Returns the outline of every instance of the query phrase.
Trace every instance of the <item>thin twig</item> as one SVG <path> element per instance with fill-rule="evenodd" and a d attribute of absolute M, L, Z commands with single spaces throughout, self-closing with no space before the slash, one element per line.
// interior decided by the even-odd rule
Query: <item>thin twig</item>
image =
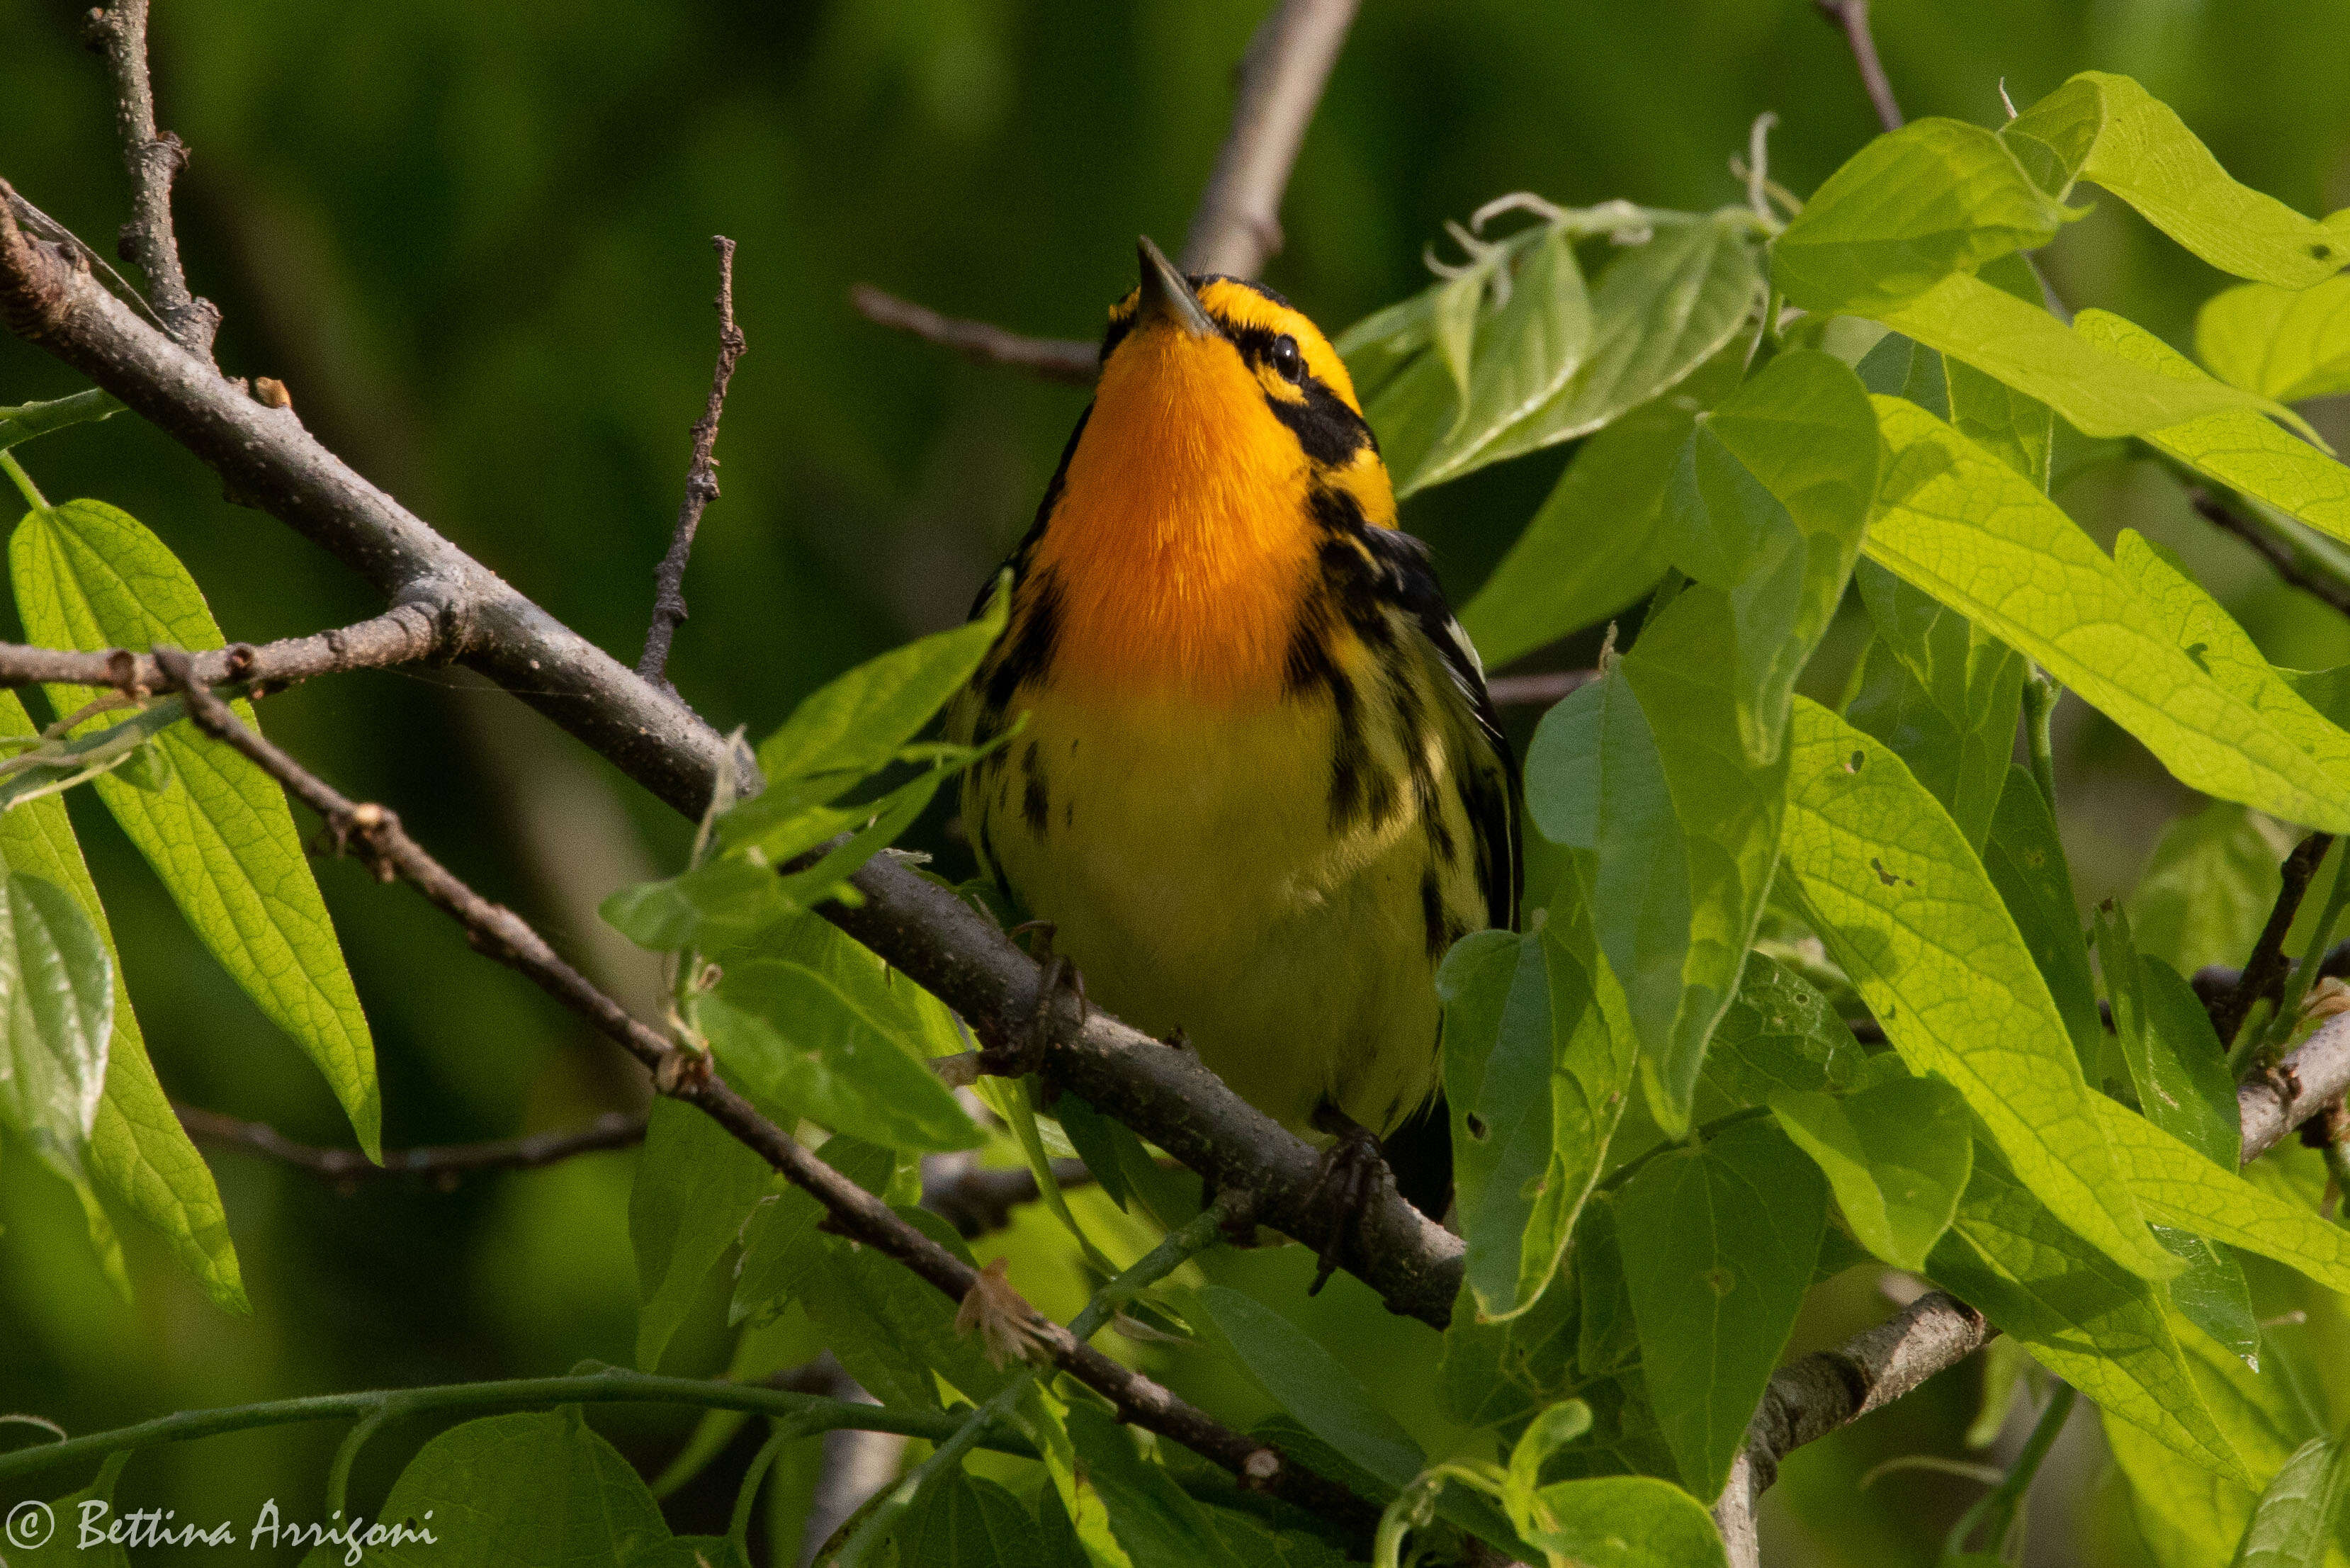
<path fill-rule="evenodd" d="M 1498 707 L 1545 706 L 1555 702 L 1600 677 L 1597 670 L 1555 671 L 1494 677 L 1488 681 L 1489 699 Z"/>
<path fill-rule="evenodd" d="M 2294 544 L 2233 509 L 2210 490 L 2199 485 L 2189 488 L 2188 496 L 2192 508 L 2209 523 L 2239 538 L 2262 556 L 2283 581 L 2321 600 L 2340 613 L 2350 616 L 2350 587 Z"/>
<path fill-rule="evenodd" d="M 462 1176 L 485 1171 L 537 1169 L 582 1154 L 629 1148 L 643 1141 L 646 1117 L 609 1112 L 584 1127 L 506 1139 L 387 1151 L 379 1166 L 357 1151 L 305 1145 L 286 1137 L 266 1124 L 244 1120 L 203 1108 L 178 1104 L 173 1106 L 183 1128 L 197 1141 L 248 1150 L 349 1189 L 363 1181 L 406 1176 L 430 1178 L 447 1189 Z"/>
<path fill-rule="evenodd" d="M 358 625 L 261 645 L 240 643 L 190 657 L 195 679 L 209 687 L 234 689 L 235 694 L 255 698 L 322 675 L 431 660 L 451 656 L 446 619 L 426 605 L 409 603 Z M 0 642 L 0 689 L 52 683 L 151 691 L 166 684 L 151 656 L 121 649 L 100 652 L 77 652 Z"/>
<path fill-rule="evenodd" d="M 733 317 L 733 263 L 736 243 L 724 235 L 713 235 L 712 241 L 719 258 L 719 288 L 714 303 L 720 317 L 719 348 L 705 411 L 692 428 L 692 452 L 685 490 L 670 548 L 656 571 L 656 602 L 637 671 L 644 680 L 674 691 L 664 672 L 675 630 L 689 616 L 681 585 L 699 523 L 707 505 L 720 496 L 714 447 L 728 387 L 739 359 L 747 350 L 747 343 Z"/>
<path fill-rule="evenodd" d="M 1184 272 L 1254 278 L 1284 242 L 1278 211 L 1299 151 L 1357 9 L 1357 0 L 1284 0 L 1255 32 L 1241 62 L 1232 126 L 1194 213 L 1180 259 Z"/>
<path fill-rule="evenodd" d="M 2332 845 L 2333 836 L 2322 832 L 2310 834 L 2287 856 L 2281 867 L 2281 889 L 2262 930 L 2238 979 L 2209 1011 L 2223 1052 L 2231 1045 L 2256 1001 L 2276 1001 L 2291 964 L 2282 949 L 2308 887 Z"/>
<path fill-rule="evenodd" d="M 1901 130 L 1905 120 L 1877 53 L 1870 26 L 1868 0 L 1815 0 L 1821 13 L 1845 31 L 1860 78 L 1885 131 Z"/>
<path fill-rule="evenodd" d="M 237 719 L 227 704 L 197 680 L 185 654 L 158 649 L 155 659 L 203 732 L 240 752 L 325 819 L 334 841 L 358 857 L 381 880 L 405 879 L 462 925 L 473 947 L 515 969 L 633 1054 L 650 1072 L 656 1091 L 697 1106 L 827 1209 L 829 1231 L 893 1258 L 959 1303 L 981 1284 L 979 1272 L 769 1121 L 714 1073 L 707 1054 L 682 1049 L 633 1016 L 556 953 L 535 929 L 510 909 L 488 902 L 407 836 L 395 814 L 376 804 L 352 802 Z M 1359 1497 L 1224 1426 L 1172 1393 L 1076 1338 L 1068 1330 L 1030 1307 L 1022 1329 L 1059 1367 L 1108 1398 L 1121 1418 L 1172 1438 L 1228 1470 L 1243 1483 L 1338 1522 L 1367 1538 L 1378 1511 Z"/>
<path fill-rule="evenodd" d="M 1025 337 L 987 323 L 951 317 L 861 282 L 850 289 L 851 305 L 868 320 L 946 347 L 978 364 L 1022 369 L 1045 380 L 1088 388 L 1098 379 L 1099 355 L 1097 345 L 1079 341 Z"/>
<path fill-rule="evenodd" d="M 180 257 L 171 208 L 172 184 L 188 160 L 188 150 L 176 135 L 158 129 L 150 69 L 148 44 L 149 0 L 114 0 L 110 5 L 89 12 L 87 26 L 88 40 L 105 56 L 112 85 L 118 130 L 132 188 L 132 217 L 121 229 L 117 248 L 122 259 L 139 265 L 146 275 L 153 305 L 171 336 L 185 348 L 209 361 L 221 315 L 216 306 L 191 293 Z"/>

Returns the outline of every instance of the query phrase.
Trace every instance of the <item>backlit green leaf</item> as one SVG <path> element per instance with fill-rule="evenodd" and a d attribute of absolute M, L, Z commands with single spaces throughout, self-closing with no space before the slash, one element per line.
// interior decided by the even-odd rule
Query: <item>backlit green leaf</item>
<path fill-rule="evenodd" d="M 2337 539 L 2350 539 L 2350 467 L 2253 411 L 2241 409 L 2215 412 L 2147 434 L 2149 444 L 2228 486 L 2267 504 Z M 2112 353 L 2183 384 L 2206 388 L 2219 385 L 2153 335 L 2118 317 L 2093 309 L 2076 318 L 2075 332 Z"/>
<path fill-rule="evenodd" d="M 1728 1561 L 1711 1514 L 1688 1493 L 1651 1476 L 1603 1476 L 1554 1482 L 1535 1493 L 1535 1508 L 1524 1532 L 1528 1542 L 1544 1550 L 1551 1568 L 1716 1568 Z"/>
<path fill-rule="evenodd" d="M 403 1470 L 378 1513 L 382 1522 L 431 1531 L 432 1540 L 368 1549 L 368 1561 L 421 1568 L 515 1568 L 519 1563 L 568 1568 L 624 1564 L 671 1539 L 658 1504 L 625 1458 L 587 1426 L 577 1407 L 556 1411 L 518 1413 L 468 1421 L 431 1439 Z"/>
<path fill-rule="evenodd" d="M 1045 1561 L 1043 1541 L 1033 1516 L 1013 1493 L 994 1481 L 969 1476 L 959 1468 L 927 1485 L 895 1530 L 893 1540 L 899 1568 L 1029 1568 Z"/>
<path fill-rule="evenodd" d="M 1879 396 L 1875 400 L 1891 456 L 1866 545 L 1870 556 L 2043 664 L 2052 675 L 2140 739 L 2183 783 L 2314 826 L 2350 826 L 2350 781 L 2334 775 L 2190 658 L 2173 637 L 2170 624 L 2092 540 L 2026 480 L 1910 403 Z"/>
<path fill-rule="evenodd" d="M 693 1002 L 695 1023 L 743 1091 L 786 1125 L 802 1115 L 832 1129 L 887 1145 L 937 1151 L 977 1147 L 983 1136 L 940 1079 L 877 1019 L 823 976 L 799 963 L 760 958 L 729 965 L 718 988 Z"/>
<path fill-rule="evenodd" d="M 2110 904 L 2095 912 L 2094 929 L 2116 1033 L 2145 1116 L 2230 1173 L 2239 1165 L 2241 1128 L 2234 1079 L 2204 1007 L 2176 971 L 2158 959 L 2142 959 L 2133 945 L 2126 914 Z"/>
<path fill-rule="evenodd" d="M 2175 113 L 2128 77 L 2092 71 L 2080 73 L 2016 118 L 2001 133 L 2044 186 L 2062 194 L 2074 180 L 2089 180 L 2119 196 L 2159 229 L 2211 265 L 2232 274 L 2293 289 L 2319 284 L 2350 260 L 2350 252 L 2332 225 L 2309 219 L 2276 200 L 2236 182 Z"/>
<path fill-rule="evenodd" d="M 1652 1112 L 1669 1131 L 1685 1129 L 1707 1041 L 1734 992 L 1777 859 L 1785 762 L 1753 767 L 1738 736 L 1727 596 L 1698 584 L 1683 590 L 1602 680 L 1583 688 L 1545 715 L 1528 754 L 1528 813 L 1544 836 L 1575 851 L 1602 951 L 1625 992 L 1641 1052 L 1642 1076 Z"/>
<path fill-rule="evenodd" d="M 94 1129 L 105 1085 L 115 993 L 114 962 L 107 946 L 69 891 L 40 877 L 11 869 L 0 884 L 0 1123 L 68 1180 L 81 1178 L 85 1147 Z"/>
<path fill-rule="evenodd" d="M 2289 1459 L 2262 1493 L 2233 1558 L 2234 1568 L 2314 1568 L 2325 1560 L 2350 1492 L 2350 1446 L 2334 1438 L 2313 1438 Z"/>
<path fill-rule="evenodd" d="M 1588 916 L 1576 902 L 1558 908 L 1537 934 L 1474 933 L 1449 952 L 1437 984 L 1446 1002 L 1445 1089 L 1451 1115 L 1459 1229 L 1468 1243 L 1467 1276 L 1481 1319 L 1506 1318 L 1526 1309 L 1551 1282 L 1586 1199 L 1598 1177 L 1629 1093 L 1636 1046 L 1622 994 L 1597 950 Z"/>
<path fill-rule="evenodd" d="M 2022 657 L 1960 615 L 1872 562 L 1863 562 L 1856 574 L 1861 595 L 1877 631 L 1860 688 L 1846 709 L 1846 721 L 1887 743 L 1939 800 L 1979 851 L 1986 840 L 2012 752 L 2025 673 Z"/>
<path fill-rule="evenodd" d="M 827 1263 L 826 1241 L 818 1228 L 827 1211 L 814 1197 L 796 1186 L 783 1184 L 772 1195 L 759 1199 L 741 1229 L 743 1250 L 729 1312 L 730 1324 L 755 1315 L 764 1320 L 804 1295 L 808 1280 Z M 837 1136 L 821 1145 L 818 1157 L 870 1193 L 883 1197 L 896 1168 L 892 1151 L 851 1137 Z"/>
<path fill-rule="evenodd" d="M 2054 409 L 2085 435 L 2106 437 L 2142 434 L 2225 411 L 2266 411 L 2293 418 L 2281 405 L 2215 381 L 2188 382 L 2137 366 L 2057 320 L 2044 310 L 1970 274 L 1954 274 L 1910 299 L 1869 313 L 1886 325 Z"/>
<path fill-rule="evenodd" d="M 2178 1262 L 2154 1243 L 2118 1178 L 2098 1120 L 2099 1096 L 2087 1085 L 2064 1028 L 2012 919 L 1957 826 L 1890 752 L 1815 704 L 1798 699 L 1792 725 L 1786 867 L 1816 930 L 1914 1073 L 1939 1075 L 1959 1089 L 2025 1185 L 2099 1251 L 2136 1272 L 2164 1279 L 2178 1271 Z"/>
<path fill-rule="evenodd" d="M 641 1370 L 657 1371 L 663 1350 L 681 1325 L 709 1272 L 740 1235 L 754 1207 L 775 1184 L 766 1161 L 696 1108 L 667 1096 L 656 1096 L 650 1106 L 645 1142 L 637 1164 L 629 1203 L 629 1228 L 640 1290 L 636 1359 Z"/>
<path fill-rule="evenodd" d="M 1742 217 L 1659 223 L 1648 240 L 1627 249 L 1601 275 L 1592 297 L 1592 337 L 1581 366 L 1549 400 L 1482 446 L 1472 463 L 1430 464 L 1415 472 L 1410 462 L 1390 461 L 1399 496 L 1491 463 L 1590 433 L 1683 380 L 1724 347 L 1748 319 L 1762 285 L 1749 225 Z M 1375 407 L 1368 415 L 1385 441 L 1388 428 Z"/>
<path fill-rule="evenodd" d="M 1201 1505 L 1189 1497 L 1164 1467 L 1149 1461 L 1137 1452 L 1131 1436 L 1109 1414 L 1087 1404 L 1069 1407 L 1066 1426 L 1087 1481 L 1107 1506 L 1109 1525 L 1132 1568 L 1248 1568 L 1222 1539 Z"/>
<path fill-rule="evenodd" d="M 1846 1024 L 1817 991 L 1792 971 L 1760 952 L 1748 956 L 1736 997 L 1717 1025 L 1705 1062 L 1704 1081 L 1721 1099 L 1721 1111 L 1767 1104 L 1775 1094 L 1850 1090 L 1858 1085 L 1868 1060 Z"/>
<path fill-rule="evenodd" d="M 771 786 L 785 779 L 836 780 L 842 788 L 886 763 L 967 683 L 1004 627 L 1010 595 L 999 586 L 978 616 L 965 625 L 914 641 L 855 668 L 807 697 L 758 750 L 758 762 Z"/>
<path fill-rule="evenodd" d="M 1928 1277 L 1981 1311 L 2002 1331 L 2018 1338 L 2048 1370 L 2199 1465 L 2241 1480 L 2245 1466 L 2215 1421 L 2170 1324 L 2163 1289 L 2088 1245 L 2018 1180 L 1994 1149 L 1979 1146 L 1973 1172 L 1952 1226 L 1928 1261 Z"/>
<path fill-rule="evenodd" d="M 96 1186 L 156 1228 L 216 1305 L 239 1314 L 250 1312 L 223 1205 L 211 1172 L 178 1119 L 149 1061 L 139 1021 L 116 960 L 113 1019 L 103 1096 L 86 1151 L 86 1166 Z M 40 877 L 70 891 L 111 957 L 116 952 L 113 935 L 60 798 L 22 803 L 0 816 L 0 862 L 12 871 Z M 33 727 L 13 691 L 0 691 L 0 733 L 30 733 Z"/>
<path fill-rule="evenodd" d="M 2290 289 L 2257 283 L 2240 285 L 2208 299 L 2197 315 L 2195 354 L 2211 373 L 2230 384 L 2287 403 L 2350 391 L 2350 279 L 2338 275 L 2306 289 Z"/>
<path fill-rule="evenodd" d="M 2184 974 L 2213 963 L 2238 964 L 2250 953 L 2281 888 L 2280 864 L 2290 848 L 2242 806 L 2223 800 L 2178 817 L 2165 829 L 2127 905 L 2139 950 L 2160 957 Z"/>
<path fill-rule="evenodd" d="M 1965 1102 L 1951 1086 L 1934 1078 L 1911 1077 L 1881 1084 L 1849 1096 L 1782 1092 L 1770 1102 L 1778 1124 L 1824 1173 L 1855 1236 L 1880 1260 L 1916 1272 L 1949 1225 L 1971 1169 L 1973 1139 Z"/>
<path fill-rule="evenodd" d="M 2034 183 L 1998 136 L 1976 125 L 1939 118 L 1917 120 L 1867 143 L 1824 182 L 1773 244 L 1772 276 L 1792 303 L 1810 310 L 1866 315 L 1919 294 L 1952 273 L 1971 273 L 1995 256 L 2046 244 L 2070 213 Z"/>
<path fill-rule="evenodd" d="M 1359 1381 L 1315 1340 L 1267 1306 L 1237 1291 L 1210 1284 L 1184 1297 L 1200 1310 L 1187 1315 L 1282 1408 L 1348 1462 L 1398 1491 L 1409 1485 L 1427 1461 L 1418 1444 Z"/>
<path fill-rule="evenodd" d="M 1984 867 L 2049 989 L 2086 1078 L 2097 1075 L 2103 1052 L 2104 1030 L 2068 866 L 2048 804 L 2030 773 L 2020 766 L 2009 766 L 1983 856 Z"/>
<path fill-rule="evenodd" d="M 1779 754 L 1791 689 L 1843 597 L 1875 493 L 1879 441 L 1866 393 L 1850 369 L 1826 354 L 1801 349 L 1783 353 L 1698 421 L 1678 458 L 1664 514 L 1664 534 L 1673 562 L 1690 576 L 1728 593 L 1734 628 L 1734 688 L 1740 732 L 1750 760 L 1766 763 Z"/>
<path fill-rule="evenodd" d="M 380 1104 L 371 1038 L 283 791 L 243 756 L 183 727 L 173 727 L 156 741 L 171 757 L 171 782 L 154 793 L 111 776 L 96 781 L 98 795 L 155 870 L 198 935 L 265 1014 L 288 1033 L 326 1076 L 370 1158 L 380 1154 Z M 199 589 L 169 549 L 140 523 L 101 502 L 77 501 L 29 514 L 10 540 L 10 567 L 20 614 L 34 642 L 89 651 L 169 644 L 195 652 L 224 645 Z M 60 715 L 75 711 L 99 693 L 86 687 L 51 686 L 48 698 Z M 256 725 L 250 706 L 239 699 L 231 705 L 243 723 Z"/>
<path fill-rule="evenodd" d="M 1726 1129 L 1699 1148 L 1673 1150 L 1649 1160 L 1614 1195 L 1617 1238 L 1643 1349 L 1642 1379 L 1685 1487 L 1697 1499 L 1719 1495 L 1809 1285 L 1825 1218 L 1826 1186 L 1816 1168 L 1773 1124 L 1749 1121 Z"/>

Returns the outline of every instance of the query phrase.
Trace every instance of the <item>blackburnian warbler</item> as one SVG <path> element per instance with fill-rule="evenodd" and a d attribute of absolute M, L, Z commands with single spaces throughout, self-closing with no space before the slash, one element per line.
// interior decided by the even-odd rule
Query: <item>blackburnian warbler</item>
<path fill-rule="evenodd" d="M 1111 311 L 1098 385 L 1014 556 L 1010 625 L 950 718 L 957 739 L 987 741 L 1025 711 L 1024 732 L 966 776 L 962 819 L 983 867 L 1014 906 L 1052 928 L 1055 950 L 1076 965 L 1089 995 L 1139 1029 L 1182 1035 L 1234 1090 L 1295 1131 L 1387 1137 L 1430 1101 L 1439 1081 L 1440 1012 L 1432 974 L 1451 943 L 1472 929 L 1514 926 L 1520 877 L 1515 774 L 1475 650 L 1451 615 L 1420 543 L 1397 528 L 1393 489 L 1342 360 L 1313 324 L 1272 290 L 1225 276 L 1182 277 L 1145 238 L 1140 285 Z"/>

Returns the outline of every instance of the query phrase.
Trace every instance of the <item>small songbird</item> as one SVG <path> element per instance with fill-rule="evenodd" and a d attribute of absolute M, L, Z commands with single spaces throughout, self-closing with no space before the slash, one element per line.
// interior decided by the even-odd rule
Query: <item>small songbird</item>
<path fill-rule="evenodd" d="M 1514 927 L 1521 877 L 1515 772 L 1473 647 L 1450 613 L 1421 543 L 1397 528 L 1393 489 L 1342 360 L 1313 323 L 1268 288 L 1224 276 L 1183 277 L 1145 237 L 1139 286 L 1111 310 L 1096 398 L 1076 423 L 1028 532 L 1013 555 L 1010 625 L 949 718 L 954 738 L 984 742 L 1026 714 L 1022 732 L 965 776 L 962 816 L 985 872 L 1078 969 L 1089 997 L 1141 1030 L 1184 1038 L 1236 1092 L 1284 1125 L 1362 1157 L 1430 1104 L 1440 1082 L 1440 1011 L 1432 975 L 1451 943 L 1474 929 Z M 1447 1158 L 1429 1179 L 1399 1169 L 1407 1197 L 1438 1210 L 1451 1176 Z"/>

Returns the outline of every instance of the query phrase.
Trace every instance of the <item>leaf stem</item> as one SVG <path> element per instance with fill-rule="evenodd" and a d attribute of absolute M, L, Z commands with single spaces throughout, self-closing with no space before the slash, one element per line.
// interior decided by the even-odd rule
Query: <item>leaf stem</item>
<path fill-rule="evenodd" d="M 845 1428 L 886 1431 L 941 1442 L 953 1436 L 963 1420 L 948 1413 L 872 1405 L 738 1383 L 653 1376 L 616 1368 L 578 1375 L 327 1395 L 178 1413 L 109 1431 L 0 1454 L 0 1490 L 34 1475 L 103 1455 L 240 1430 L 358 1417 L 370 1430 L 380 1416 L 542 1407 L 575 1403 L 655 1403 L 736 1410 L 794 1420 L 806 1434 Z M 1014 1431 L 993 1428 L 973 1436 L 984 1447 L 1024 1457 L 1035 1457 L 1035 1446 Z M 346 1480 L 349 1465 L 338 1455 Z"/>
<path fill-rule="evenodd" d="M 1979 1527 L 1989 1526 L 1988 1551 L 1998 1552 L 2009 1533 L 2041 1465 L 2072 1412 L 2078 1395 L 2070 1384 L 2058 1383 L 2047 1407 L 2002 1482 L 1966 1511 L 1945 1540 L 1944 1553 L 1946 1560 L 1963 1555 L 1966 1542 Z"/>
<path fill-rule="evenodd" d="M 0 472 L 5 472 L 26 499 L 29 506 L 36 510 L 47 510 L 48 504 L 26 472 L 13 455 L 4 447 L 0 447 Z"/>
<path fill-rule="evenodd" d="M 2059 691 L 2054 680 L 2034 664 L 2030 669 L 2022 691 L 2032 774 L 2052 813 L 2055 806 L 2055 786 L 2053 758 L 2052 718 Z"/>
<path fill-rule="evenodd" d="M 1032 1364 L 964 1418 L 959 1428 L 879 1505 L 872 1508 L 834 1560 L 835 1568 L 858 1568 L 884 1540 L 934 1478 L 955 1469 L 986 1428 L 1007 1421 L 1014 1407 L 1037 1381 L 1041 1369 Z M 1249 1204 L 1222 1199 L 1170 1234 L 1137 1262 L 1105 1283 L 1069 1325 L 1071 1334 L 1082 1344 L 1101 1329 L 1123 1303 L 1222 1240 L 1227 1224 L 1235 1222 Z"/>

